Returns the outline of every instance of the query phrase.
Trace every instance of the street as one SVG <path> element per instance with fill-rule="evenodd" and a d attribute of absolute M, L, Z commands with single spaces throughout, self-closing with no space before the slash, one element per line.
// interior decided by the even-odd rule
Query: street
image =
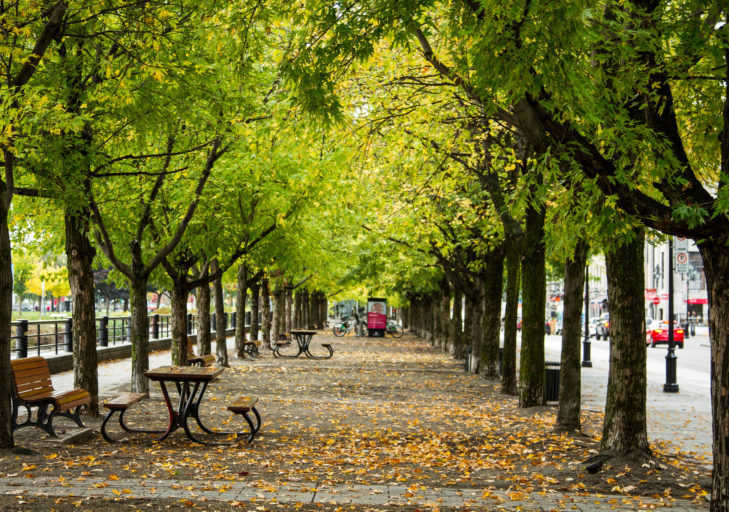
<path fill-rule="evenodd" d="M 663 388 L 666 378 L 666 344 L 647 348 L 647 413 L 649 441 L 653 444 L 660 441 L 671 443 L 673 448 L 685 452 L 695 452 L 697 458 L 705 457 L 708 465 L 711 460 L 711 409 L 710 386 L 710 348 L 708 335 L 704 332 L 686 340 L 684 350 L 676 348 L 677 362 L 677 382 L 680 389 L 679 393 L 664 393 Z M 583 408 L 591 410 L 604 410 L 609 360 L 609 341 L 591 338 L 591 360 L 594 367 L 582 369 L 582 388 Z M 561 336 L 546 336 L 545 347 L 545 360 L 550 361 L 560 361 Z"/>

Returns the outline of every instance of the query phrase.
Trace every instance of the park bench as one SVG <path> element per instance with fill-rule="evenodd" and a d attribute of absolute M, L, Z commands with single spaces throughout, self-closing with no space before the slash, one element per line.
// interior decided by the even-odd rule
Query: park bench
<path fill-rule="evenodd" d="M 109 410 L 109 411 L 104 418 L 101 427 L 101 433 L 104 439 L 109 442 L 115 442 L 108 434 L 106 430 L 107 423 L 116 412 L 119 412 L 119 423 L 123 430 L 127 432 L 138 432 L 138 430 L 128 427 L 124 422 L 124 414 L 129 407 L 147 397 L 147 394 L 143 393 L 124 393 L 108 401 L 104 402 L 103 406 Z"/>
<path fill-rule="evenodd" d="M 11 360 L 11 372 L 12 376 L 11 397 L 12 409 L 11 414 L 13 431 L 28 426 L 35 426 L 45 430 L 50 436 L 57 437 L 53 427 L 53 421 L 58 415 L 71 419 L 80 427 L 84 427 L 80 417 L 82 407 L 88 407 L 91 401 L 90 393 L 83 389 L 76 389 L 65 392 L 56 392 L 52 385 L 50 372 L 47 361 L 41 357 L 31 357 Z M 21 406 L 26 408 L 27 416 L 24 422 L 18 423 L 19 410 Z M 36 415 L 31 414 L 36 408 Z"/>
<path fill-rule="evenodd" d="M 228 406 L 227 409 L 233 413 L 242 415 L 248 424 L 249 425 L 248 442 L 251 443 L 255 436 L 260 429 L 261 425 L 261 417 L 255 406 L 259 398 L 248 396 L 239 396 L 234 403 Z M 248 412 L 252 412 L 255 416 L 255 425 Z"/>

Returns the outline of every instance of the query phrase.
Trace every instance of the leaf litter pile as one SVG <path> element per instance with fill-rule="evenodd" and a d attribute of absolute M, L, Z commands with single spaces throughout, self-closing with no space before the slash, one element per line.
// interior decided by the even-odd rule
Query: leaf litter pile
<path fill-rule="evenodd" d="M 581 434 L 555 431 L 556 407 L 518 409 L 516 398 L 500 393 L 500 383 L 464 373 L 460 364 L 422 340 L 406 336 L 401 339 L 335 338 L 320 332 L 311 344 L 332 343 L 336 353 L 331 360 L 275 359 L 268 350 L 256 360 L 231 360 L 231 365 L 207 390 L 200 415 L 219 430 L 245 430 L 243 420 L 228 413 L 225 406 L 242 393 L 257 396 L 264 427 L 251 445 L 242 441 L 232 446 L 201 446 L 190 442 L 179 429 L 162 443 L 145 434 L 126 435 L 121 443 L 108 444 L 98 433 L 99 420 L 85 418 L 86 424 L 98 430 L 92 438 L 72 446 L 49 440 L 41 430 L 33 428 L 16 431 L 16 444 L 34 450 L 28 455 L 0 451 L 0 476 L 56 478 L 62 481 L 86 479 L 113 481 L 123 479 L 184 481 L 190 496 L 182 505 L 202 510 L 241 510 L 252 503 L 209 504 L 195 498 L 195 490 L 204 490 L 213 481 L 243 481 L 273 495 L 280 484 L 301 484 L 302 488 L 346 484 L 399 484 L 413 490 L 450 487 L 482 490 L 485 498 L 522 500 L 545 493 L 612 495 L 624 505 L 632 499 L 637 507 L 646 496 L 669 505 L 677 498 L 704 504 L 710 482 L 709 462 L 695 455 L 672 452 L 670 447 L 656 443 L 651 457 L 643 460 L 609 460 L 595 475 L 585 471 L 585 461 L 598 454 L 602 415 L 596 412 L 585 412 Z M 131 407 L 126 416 L 128 424 L 163 429 L 168 416 L 157 384 L 151 383 L 151 398 Z M 78 498 L 43 498 L 18 495 L 0 497 L 2 510 L 72 510 L 86 501 Z M 102 499 L 104 510 L 174 509 L 182 504 L 173 499 L 125 499 L 122 491 L 117 499 Z M 281 508 L 274 498 L 254 505 L 257 510 Z M 127 389 L 103 389 L 103 399 Z M 63 418 L 56 424 L 61 428 L 68 424 Z M 88 510 L 99 509 L 98 501 Z"/>

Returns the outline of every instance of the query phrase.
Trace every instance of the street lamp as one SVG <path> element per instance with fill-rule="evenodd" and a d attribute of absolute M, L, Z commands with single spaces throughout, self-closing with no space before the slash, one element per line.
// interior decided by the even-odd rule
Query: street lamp
<path fill-rule="evenodd" d="M 677 357 L 675 353 L 674 328 L 673 325 L 674 316 L 673 285 L 673 237 L 669 237 L 668 248 L 668 306 L 668 348 L 666 358 L 666 381 L 663 388 L 664 392 L 674 393 L 679 392 L 679 387 L 676 381 L 677 371 Z"/>
<path fill-rule="evenodd" d="M 583 356 L 582 367 L 593 367 L 592 363 L 590 359 L 590 344 L 589 321 L 589 307 L 590 303 L 589 294 L 589 266 L 585 266 L 585 290 L 584 307 L 585 311 L 584 316 L 584 327 L 583 350 Z"/>

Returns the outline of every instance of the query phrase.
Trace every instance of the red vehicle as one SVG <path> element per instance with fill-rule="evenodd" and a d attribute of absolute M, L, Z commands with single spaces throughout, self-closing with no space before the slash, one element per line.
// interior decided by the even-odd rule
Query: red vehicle
<path fill-rule="evenodd" d="M 654 347 L 658 344 L 668 344 L 668 321 L 653 320 L 646 328 L 646 345 Z M 684 349 L 684 330 L 674 321 L 674 341 L 679 348 Z"/>

